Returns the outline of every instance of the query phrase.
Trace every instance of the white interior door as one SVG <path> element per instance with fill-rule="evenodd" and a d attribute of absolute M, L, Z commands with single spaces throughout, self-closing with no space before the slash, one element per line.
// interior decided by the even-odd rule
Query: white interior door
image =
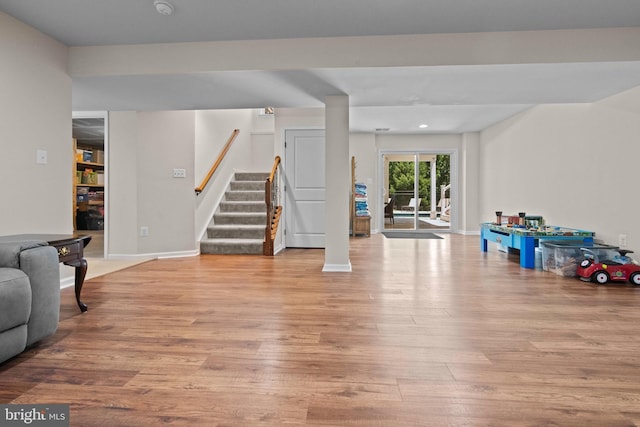
<path fill-rule="evenodd" d="M 325 248 L 325 130 L 286 130 L 285 136 L 285 247 Z"/>

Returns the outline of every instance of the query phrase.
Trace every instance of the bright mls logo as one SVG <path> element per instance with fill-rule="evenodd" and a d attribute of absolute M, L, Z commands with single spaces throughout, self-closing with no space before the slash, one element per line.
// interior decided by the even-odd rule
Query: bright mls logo
<path fill-rule="evenodd" d="M 0 427 L 11 426 L 29 426 L 52 427 L 69 427 L 69 405 L 62 405 L 58 404 L 52 405 L 32 405 L 18 404 L 14 405 L 4 404 L 0 406 Z"/>

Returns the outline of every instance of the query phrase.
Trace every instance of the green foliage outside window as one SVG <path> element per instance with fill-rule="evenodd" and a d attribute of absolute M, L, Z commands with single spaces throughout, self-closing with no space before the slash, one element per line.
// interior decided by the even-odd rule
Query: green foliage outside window
<path fill-rule="evenodd" d="M 396 206 L 400 207 L 408 205 L 409 201 L 413 197 L 414 183 L 414 162 L 410 161 L 389 162 L 389 191 L 391 195 L 396 195 Z M 430 211 L 431 191 L 431 171 L 429 162 L 419 162 L 419 196 L 421 199 L 420 210 L 426 211 Z M 450 184 L 450 155 L 436 155 L 436 164 L 437 186 L 436 203 L 440 202 L 440 186 Z"/>

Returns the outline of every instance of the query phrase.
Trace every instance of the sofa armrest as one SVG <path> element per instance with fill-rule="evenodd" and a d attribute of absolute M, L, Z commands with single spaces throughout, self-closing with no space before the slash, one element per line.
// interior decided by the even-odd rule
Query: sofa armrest
<path fill-rule="evenodd" d="M 48 243 L 43 241 L 18 241 L 14 242 L 0 242 L 0 267 L 20 269 L 20 253 L 24 250 L 42 246 L 48 246 Z"/>
<path fill-rule="evenodd" d="M 5 267 L 18 268 L 28 276 L 32 293 L 31 313 L 27 327 L 27 345 L 30 345 L 43 338 L 53 334 L 57 329 L 59 320 L 60 304 L 60 271 L 58 255 L 56 249 L 45 242 L 30 241 L 24 242 L 0 243 L 0 265 Z"/>
<path fill-rule="evenodd" d="M 34 247 L 24 250 L 20 254 L 20 267 L 29 277 L 32 293 L 32 302 L 31 315 L 28 325 L 27 346 L 54 333 L 58 327 L 60 308 L 60 271 L 58 254 L 55 248 L 47 245 Z"/>

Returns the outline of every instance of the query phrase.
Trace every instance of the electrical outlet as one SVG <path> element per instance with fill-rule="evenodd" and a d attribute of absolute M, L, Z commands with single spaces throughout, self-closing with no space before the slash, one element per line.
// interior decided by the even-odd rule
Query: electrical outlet
<path fill-rule="evenodd" d="M 47 155 L 47 151 L 45 150 L 39 150 L 41 149 L 37 150 L 36 161 L 37 164 L 47 164 L 48 162 Z"/>
<path fill-rule="evenodd" d="M 625 248 L 627 245 L 627 235 L 625 234 L 620 234 L 618 240 L 618 244 L 621 248 Z"/>
<path fill-rule="evenodd" d="M 141 226 L 140 229 L 140 236 L 143 237 L 147 237 L 149 234 L 149 227 L 145 226 Z"/>
<path fill-rule="evenodd" d="M 184 169 L 173 169 L 173 177 L 176 178 L 185 178 L 186 176 L 186 170 Z"/>

